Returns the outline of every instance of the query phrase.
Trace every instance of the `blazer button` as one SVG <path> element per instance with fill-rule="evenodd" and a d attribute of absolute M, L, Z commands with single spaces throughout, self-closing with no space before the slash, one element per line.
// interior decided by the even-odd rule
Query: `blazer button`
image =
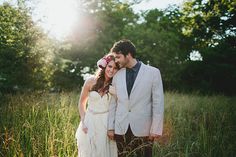
<path fill-rule="evenodd" d="M 128 111 L 131 112 L 131 110 Z"/>

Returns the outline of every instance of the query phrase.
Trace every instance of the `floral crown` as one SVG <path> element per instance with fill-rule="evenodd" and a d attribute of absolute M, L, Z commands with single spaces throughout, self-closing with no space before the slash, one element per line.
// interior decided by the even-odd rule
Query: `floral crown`
<path fill-rule="evenodd" d="M 111 60 L 113 60 L 113 56 L 112 55 L 108 55 L 104 57 L 97 61 L 97 64 L 98 68 L 104 69 Z"/>

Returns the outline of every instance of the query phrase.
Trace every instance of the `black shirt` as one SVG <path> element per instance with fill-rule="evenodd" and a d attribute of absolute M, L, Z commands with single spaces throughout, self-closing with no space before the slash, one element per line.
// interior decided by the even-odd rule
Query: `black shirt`
<path fill-rule="evenodd" d="M 130 68 L 126 68 L 126 80 L 127 88 L 128 96 L 130 95 L 132 88 L 138 73 L 141 65 L 141 62 L 137 60 L 137 62 L 134 67 Z"/>

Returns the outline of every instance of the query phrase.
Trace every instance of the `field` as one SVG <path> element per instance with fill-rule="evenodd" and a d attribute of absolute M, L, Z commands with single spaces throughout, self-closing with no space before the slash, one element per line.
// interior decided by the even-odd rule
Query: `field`
<path fill-rule="evenodd" d="M 77 149 L 75 137 L 75 132 L 79 122 L 79 114 L 77 104 L 79 97 L 78 92 L 62 93 L 38 93 L 30 93 L 11 95 L 7 95 L 0 103 L 0 156 L 5 157 L 77 157 Z M 203 96 L 196 93 L 188 94 L 182 94 L 175 92 L 165 92 L 165 115 L 164 134 L 160 140 L 154 144 L 154 156 L 159 157 L 232 157 L 236 155 L 236 98 L 219 95 L 211 96 Z"/>

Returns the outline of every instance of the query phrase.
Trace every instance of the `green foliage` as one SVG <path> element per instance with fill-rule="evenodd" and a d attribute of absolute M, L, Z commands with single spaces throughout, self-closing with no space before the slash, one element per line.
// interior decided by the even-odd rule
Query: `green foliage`
<path fill-rule="evenodd" d="M 166 88 L 171 88 L 174 84 L 175 86 L 179 80 L 180 82 L 179 70 L 180 72 L 182 68 L 182 64 L 187 56 L 187 52 L 186 48 L 181 46 L 183 36 L 179 30 L 181 29 L 181 25 L 177 21 L 177 17 L 180 13 L 172 14 L 177 11 L 177 8 L 169 8 L 169 10 L 161 11 L 156 9 L 145 12 L 142 13 L 143 22 L 134 26 L 127 27 L 125 31 L 126 33 L 125 35 L 134 42 L 137 48 L 137 57 L 145 63 L 148 63 L 153 66 L 157 67 L 161 70 L 164 83 Z"/>
<path fill-rule="evenodd" d="M 88 67 L 88 73 L 94 73 L 96 69 L 96 63 L 103 55 L 108 53 L 114 42 L 124 38 L 127 38 L 134 42 L 137 48 L 137 58 L 144 62 L 159 68 L 162 74 L 165 89 L 174 89 L 183 90 L 187 89 L 213 92 L 215 91 L 230 94 L 236 94 L 235 86 L 233 86 L 235 78 L 235 59 L 236 15 L 236 5 L 234 1 L 200 0 L 185 1 L 183 7 L 170 6 L 164 10 L 155 9 L 135 14 L 132 9 L 132 5 L 142 2 L 139 0 L 128 1 L 110 0 L 86 0 L 81 1 L 81 8 L 77 8 L 81 15 L 77 22 L 75 27 L 71 29 L 71 34 L 62 42 L 49 39 L 32 20 L 30 12 L 27 8 L 26 1 L 18 1 L 18 7 L 13 7 L 6 3 L 0 6 L 0 91 L 9 91 L 15 88 L 36 89 L 45 89 L 49 87 L 60 89 L 77 89 L 83 85 L 83 80 L 84 68 Z M 194 61 L 190 60 L 190 54 L 193 50 L 199 51 L 204 61 Z M 32 1 L 28 1 L 34 7 Z"/>
<path fill-rule="evenodd" d="M 42 82 L 45 80 L 44 76 L 43 65 L 44 63 L 42 58 L 44 55 L 38 51 L 36 43 L 38 42 L 38 39 L 42 37 L 42 33 L 35 25 L 31 17 L 26 9 L 19 8 L 11 6 L 6 3 L 0 6 L 0 60 L 0 91 L 10 91 L 14 88 L 39 88 L 43 86 Z"/>
<path fill-rule="evenodd" d="M 102 1 L 88 1 L 84 2 L 84 6 L 83 19 L 79 21 L 75 30 L 72 30 L 72 34 L 68 37 L 66 41 L 62 43 L 60 47 L 56 53 L 56 57 L 54 63 L 56 71 L 54 73 L 52 82 L 53 86 L 58 86 L 64 89 L 71 89 L 80 87 L 83 85 L 83 81 L 82 76 L 83 72 L 80 72 L 86 67 L 90 67 L 88 72 L 93 74 L 97 68 L 96 65 L 97 60 L 107 54 L 115 41 L 121 39 L 124 33 L 124 28 L 131 24 L 135 24 L 137 17 L 133 12 L 128 3 L 126 4 L 122 3 L 118 1 L 108 0 L 104 0 Z M 87 21 L 83 23 L 80 21 Z"/>
<path fill-rule="evenodd" d="M 61 66 L 69 69 L 59 70 L 62 72 L 57 72 L 54 78 L 66 78 L 72 84 L 81 73 L 81 69 L 87 66 L 90 67 L 90 73 L 94 72 L 96 68 L 96 61 L 101 57 L 108 52 L 114 42 L 123 38 L 131 39 L 137 47 L 137 58 L 144 62 L 159 68 L 161 70 L 165 88 L 182 90 L 189 89 L 202 89 L 202 91 L 213 91 L 229 93 L 235 93 L 231 85 L 235 75 L 232 69 L 236 66 L 229 61 L 231 57 L 235 58 L 235 44 L 228 44 L 227 42 L 235 40 L 235 9 L 233 1 L 223 1 L 225 2 L 212 1 L 194 0 L 185 2 L 183 8 L 172 6 L 164 10 L 160 10 L 156 9 L 147 11 L 139 15 L 134 13 L 131 7 L 135 2 L 124 2 L 109 0 L 102 1 L 90 1 L 84 2 L 84 18 L 87 22 L 79 25 L 79 23 L 77 28 L 82 28 L 82 32 L 73 31 L 67 42 L 72 44 L 70 49 L 60 51 L 60 56 L 62 60 L 69 60 L 67 66 Z M 203 58 L 203 62 L 194 62 L 189 59 L 189 54 L 194 50 L 199 50 Z M 227 80 L 225 77 L 220 77 L 222 72 L 227 71 L 231 69 L 227 74 L 233 73 Z M 216 84 L 220 82 L 231 82 L 226 85 L 219 86 Z M 224 67 L 218 61 L 220 57 L 224 58 Z M 73 74 L 68 71 L 75 69 Z M 78 82 L 78 84 L 82 84 L 82 80 Z M 215 70 L 217 66 L 220 70 Z"/>
<path fill-rule="evenodd" d="M 236 65 L 236 58 L 235 49 L 233 46 L 236 42 L 235 38 L 227 38 L 222 41 L 216 46 L 212 48 L 206 48 L 201 51 L 205 53 L 205 57 L 203 61 L 197 61 L 193 62 L 189 61 L 185 64 L 187 64 L 185 71 L 184 69 L 182 75 L 183 79 L 186 84 L 190 85 L 189 87 L 193 89 L 198 89 L 205 93 L 208 92 L 212 91 L 230 94 L 235 93 L 236 86 L 234 82 L 236 78 L 236 71 L 235 73 Z"/>
<path fill-rule="evenodd" d="M 205 46 L 214 45 L 215 43 L 223 38 L 228 37 L 226 36 L 231 35 L 235 36 L 235 30 L 236 22 L 235 24 L 236 16 L 236 5 L 235 1 L 231 0 L 227 1 L 207 0 L 208 1 L 200 0 L 193 0 L 191 1 L 185 2 L 182 11 L 183 15 L 181 18 L 185 25 L 184 28 L 184 33 L 191 36 L 195 38 L 196 44 L 196 46 Z"/>
<path fill-rule="evenodd" d="M 70 89 L 77 89 L 82 87 L 84 81 L 82 75 L 83 74 L 81 71 L 82 66 L 78 66 L 80 65 L 80 63 L 76 61 L 72 62 L 71 60 L 60 58 L 58 55 L 54 61 L 55 67 L 54 72 L 52 78 L 52 87 L 53 87 L 60 90 L 65 89 L 69 90 Z"/>
<path fill-rule="evenodd" d="M 182 11 L 183 16 L 180 18 L 184 25 L 183 29 L 183 33 L 187 36 L 192 40 L 192 49 L 199 50 L 203 58 L 203 62 L 194 62 L 188 61 L 185 68 L 182 72 L 183 81 L 188 83 L 190 88 L 194 87 L 195 88 L 202 89 L 202 91 L 214 91 L 223 92 L 228 94 L 232 94 L 236 92 L 234 84 L 236 73 L 236 66 L 235 62 L 236 54 L 235 44 L 236 38 L 236 5 L 235 1 L 224 1 L 210 0 L 206 1 L 202 0 L 193 0 L 191 1 L 185 2 Z"/>

